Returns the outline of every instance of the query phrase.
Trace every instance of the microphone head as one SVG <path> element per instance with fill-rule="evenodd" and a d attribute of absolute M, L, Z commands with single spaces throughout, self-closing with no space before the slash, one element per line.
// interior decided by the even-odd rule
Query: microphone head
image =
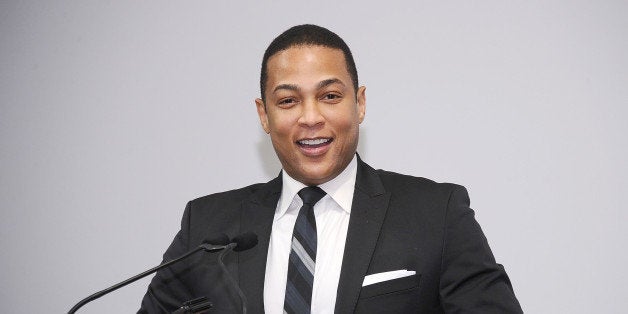
<path fill-rule="evenodd" d="M 219 234 L 215 234 L 206 238 L 202 242 L 203 244 L 218 245 L 226 245 L 230 243 L 229 237 L 226 234 L 223 233 Z"/>
<path fill-rule="evenodd" d="M 231 242 L 238 244 L 235 246 L 234 251 L 238 252 L 243 251 L 250 249 L 254 247 L 258 244 L 258 238 L 256 234 L 252 232 L 248 232 L 241 234 L 233 238 Z"/>

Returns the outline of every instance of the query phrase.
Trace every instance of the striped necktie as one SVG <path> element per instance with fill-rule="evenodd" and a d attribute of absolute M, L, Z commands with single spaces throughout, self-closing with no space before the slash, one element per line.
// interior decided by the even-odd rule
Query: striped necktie
<path fill-rule="evenodd" d="M 304 188 L 298 192 L 299 197 L 303 200 L 303 205 L 300 209 L 293 232 L 292 243 L 289 261 L 288 273 L 284 306 L 284 313 L 310 313 L 313 283 L 315 268 L 317 241 L 316 222 L 314 214 L 314 205 L 327 194 L 317 186 Z"/>

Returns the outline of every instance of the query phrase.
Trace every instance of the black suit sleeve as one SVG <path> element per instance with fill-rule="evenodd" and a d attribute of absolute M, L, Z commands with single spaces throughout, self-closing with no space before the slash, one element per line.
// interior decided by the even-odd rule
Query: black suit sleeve
<path fill-rule="evenodd" d="M 503 267 L 496 262 L 485 237 L 479 225 L 474 218 L 474 212 L 469 206 L 469 199 L 466 189 L 458 185 L 451 193 L 447 207 L 441 270 L 440 293 L 441 303 L 446 313 L 523 313 L 515 296 L 509 279 Z"/>
<path fill-rule="evenodd" d="M 181 300 L 188 300 L 192 298 L 187 286 L 181 280 L 182 276 L 176 275 L 185 271 L 186 265 L 185 260 L 159 271 L 152 280 L 142 301 L 141 307 L 138 313 L 170 313 L 179 308 L 182 304 Z M 184 212 L 181 224 L 181 228 L 175 237 L 173 241 L 163 256 L 163 262 L 174 259 L 184 254 L 189 251 L 189 233 L 191 204 L 188 203 Z"/>

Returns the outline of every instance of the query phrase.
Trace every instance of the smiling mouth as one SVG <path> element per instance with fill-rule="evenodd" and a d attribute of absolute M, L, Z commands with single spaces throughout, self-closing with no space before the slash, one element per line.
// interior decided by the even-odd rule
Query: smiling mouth
<path fill-rule="evenodd" d="M 332 142 L 334 140 L 331 138 L 316 138 L 314 139 L 305 139 L 299 140 L 295 143 L 300 146 L 304 148 L 316 148 L 324 146 Z"/>

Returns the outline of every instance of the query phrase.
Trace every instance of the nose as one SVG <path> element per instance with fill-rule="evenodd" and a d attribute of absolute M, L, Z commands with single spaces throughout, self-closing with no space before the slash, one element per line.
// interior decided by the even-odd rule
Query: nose
<path fill-rule="evenodd" d="M 323 124 L 324 122 L 324 118 L 322 114 L 320 109 L 320 105 L 315 101 L 305 101 L 302 106 L 302 110 L 299 119 L 299 124 L 305 126 L 310 127 Z"/>

